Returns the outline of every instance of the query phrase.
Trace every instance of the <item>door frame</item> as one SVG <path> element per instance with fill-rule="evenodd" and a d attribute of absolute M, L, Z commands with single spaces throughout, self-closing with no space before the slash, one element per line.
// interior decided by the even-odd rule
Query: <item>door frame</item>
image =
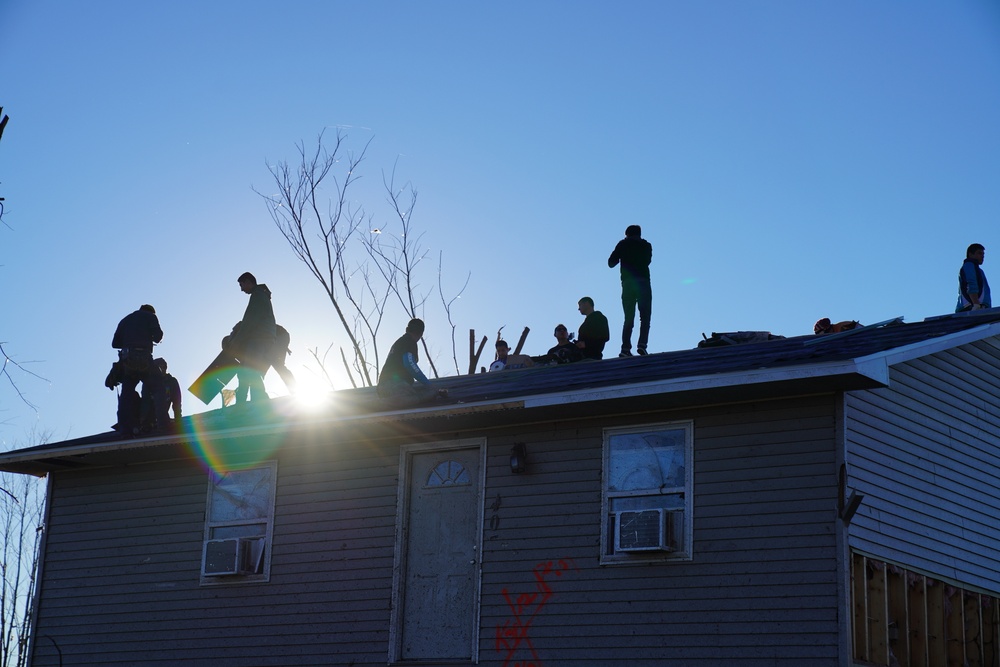
<path fill-rule="evenodd" d="M 459 450 L 478 449 L 479 455 L 478 487 L 476 497 L 477 508 L 475 521 L 476 529 L 474 549 L 477 554 L 473 585 L 472 642 L 470 664 L 478 664 L 479 656 L 481 605 L 482 565 L 486 468 L 486 437 L 401 445 L 398 473 L 392 594 L 388 660 L 389 664 L 409 665 L 410 661 L 401 660 L 402 646 L 403 598 L 405 593 L 403 587 L 407 556 L 405 547 L 409 535 L 408 514 L 410 507 L 409 488 L 413 456 L 420 454 Z"/>

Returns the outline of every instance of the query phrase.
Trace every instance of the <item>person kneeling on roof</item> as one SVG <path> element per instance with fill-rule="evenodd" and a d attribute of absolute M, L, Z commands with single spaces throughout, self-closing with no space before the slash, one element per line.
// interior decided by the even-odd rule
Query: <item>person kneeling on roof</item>
<path fill-rule="evenodd" d="M 418 366 L 418 351 L 417 344 L 422 337 L 425 329 L 424 323 L 419 317 L 410 320 L 403 335 L 391 347 L 378 379 L 377 393 L 380 398 L 392 401 L 402 406 L 413 405 L 438 397 L 447 397 L 447 391 L 443 389 L 435 393 L 430 386 L 430 382 Z"/>

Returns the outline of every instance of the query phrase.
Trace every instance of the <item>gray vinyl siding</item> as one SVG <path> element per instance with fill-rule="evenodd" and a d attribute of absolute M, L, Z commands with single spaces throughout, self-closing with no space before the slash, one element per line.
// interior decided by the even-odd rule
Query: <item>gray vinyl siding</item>
<path fill-rule="evenodd" d="M 486 434 L 487 466 L 484 499 L 479 665 L 502 667 L 506 655 L 497 649 L 497 630 L 512 619 L 503 591 L 514 597 L 538 593 L 533 567 L 562 561 L 568 569 L 549 579 L 552 595 L 534 617 L 527 635 L 545 667 L 810 666 L 838 665 L 838 601 L 835 514 L 837 483 L 834 396 L 821 396 L 790 401 L 778 401 L 497 430 Z M 317 442 L 298 437 L 279 452 L 270 582 L 238 585 L 198 585 L 208 477 L 199 463 L 177 461 L 55 474 L 33 667 L 58 666 L 57 645 L 66 665 L 183 665 L 212 667 L 270 665 L 385 665 L 388 653 L 396 527 L 399 446 L 407 441 Z M 599 566 L 602 468 L 602 429 L 688 419 L 694 423 L 694 540 L 692 561 Z M 514 475 L 508 465 L 513 443 L 524 442 L 528 451 L 528 472 Z M 533 658 L 522 649 L 508 665 Z"/>
<path fill-rule="evenodd" d="M 846 432 L 851 485 L 866 497 L 851 525 L 849 540 L 852 548 L 960 584 L 1000 594 L 1000 575 L 995 566 L 995 555 L 1000 549 L 1000 536 L 996 529 L 1000 515 L 997 481 L 1000 471 L 1000 349 L 992 338 L 892 367 L 889 388 L 849 394 L 846 400 Z"/>
<path fill-rule="evenodd" d="M 59 665 L 56 644 L 66 665 L 203 665 L 208 666 L 386 664 L 393 560 L 397 449 L 328 447 L 318 459 L 314 450 L 291 449 L 279 455 L 271 582 L 200 587 L 199 578 L 208 474 L 198 465 L 177 462 L 56 475 L 46 555 L 34 666 Z"/>
<path fill-rule="evenodd" d="M 832 396 L 785 403 L 750 404 L 727 410 L 705 410 L 649 417 L 650 421 L 694 419 L 695 483 L 693 561 L 598 566 L 600 540 L 602 427 L 639 425 L 645 418 L 493 438 L 490 442 L 485 520 L 481 658 L 484 664 L 501 664 L 505 651 L 497 651 L 497 633 L 510 625 L 514 614 L 503 596 L 538 594 L 532 568 L 548 562 L 571 561 L 576 567 L 550 580 L 552 594 L 527 631 L 540 660 L 547 667 L 645 667 L 742 665 L 838 665 L 837 572 L 835 539 L 836 471 Z M 518 476 L 510 473 L 507 456 L 513 442 L 526 442 L 529 472 Z M 521 650 L 513 658 L 528 661 L 531 651 Z"/>

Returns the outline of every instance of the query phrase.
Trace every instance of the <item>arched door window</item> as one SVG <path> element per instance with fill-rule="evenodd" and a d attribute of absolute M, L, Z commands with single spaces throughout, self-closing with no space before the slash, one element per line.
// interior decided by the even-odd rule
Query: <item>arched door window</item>
<path fill-rule="evenodd" d="M 425 483 L 425 488 L 433 487 L 467 485 L 472 484 L 467 470 L 460 462 L 452 460 L 446 460 L 438 464 L 431 470 Z"/>

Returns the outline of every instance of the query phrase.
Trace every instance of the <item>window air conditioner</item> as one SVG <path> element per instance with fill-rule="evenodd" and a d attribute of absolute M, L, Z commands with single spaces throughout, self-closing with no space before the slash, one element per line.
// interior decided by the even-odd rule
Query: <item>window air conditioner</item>
<path fill-rule="evenodd" d="M 616 512 L 615 551 L 628 552 L 663 551 L 671 552 L 676 550 L 682 522 L 682 512 L 662 509 Z"/>
<path fill-rule="evenodd" d="M 209 540 L 205 543 L 202 575 L 209 576 L 245 575 L 259 573 L 261 569 L 264 547 L 264 537 L 245 538 L 247 537 Z"/>

